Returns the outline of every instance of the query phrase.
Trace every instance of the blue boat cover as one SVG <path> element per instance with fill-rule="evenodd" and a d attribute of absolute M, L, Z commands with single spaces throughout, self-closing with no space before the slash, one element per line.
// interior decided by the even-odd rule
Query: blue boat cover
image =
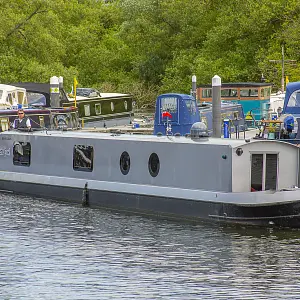
<path fill-rule="evenodd" d="M 199 122 L 200 120 L 206 124 L 209 135 L 212 131 L 213 121 L 212 110 L 211 106 L 199 110 L 196 99 L 190 95 L 173 93 L 169 93 L 158 96 L 156 102 L 155 118 L 154 123 L 154 133 L 156 136 L 159 132 L 165 136 L 169 127 L 171 134 L 178 134 L 182 135 L 189 134 L 191 127 L 195 122 Z M 240 119 L 244 119 L 244 113 L 241 104 L 228 103 L 222 102 L 221 105 L 221 115 L 222 119 L 230 119 L 232 120 L 236 118 Z"/>
<path fill-rule="evenodd" d="M 163 133 L 165 136 L 168 123 L 171 127 L 171 129 L 173 134 L 177 133 L 183 135 L 190 132 L 190 128 L 195 122 L 199 122 L 200 119 L 199 112 L 195 98 L 189 95 L 183 94 L 171 93 L 159 95 L 156 101 L 156 106 L 154 126 L 154 134 Z"/>
<path fill-rule="evenodd" d="M 283 114 L 289 114 L 296 115 L 300 115 L 300 82 L 292 82 L 287 85 L 283 109 Z"/>

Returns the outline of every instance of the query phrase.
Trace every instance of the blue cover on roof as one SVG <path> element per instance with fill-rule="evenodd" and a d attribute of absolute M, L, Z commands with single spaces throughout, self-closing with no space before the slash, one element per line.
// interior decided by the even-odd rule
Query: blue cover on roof
<path fill-rule="evenodd" d="M 173 134 L 179 133 L 180 135 L 184 135 L 190 132 L 190 128 L 195 122 L 199 122 L 200 118 L 198 109 L 196 99 L 190 95 L 184 94 L 170 93 L 159 95 L 156 101 L 156 106 L 154 126 L 154 134 L 158 134 L 159 132 L 165 135 L 166 133 L 166 125 L 168 121 L 171 126 Z M 167 111 L 171 116 L 167 119 L 164 115 Z"/>
<path fill-rule="evenodd" d="M 287 85 L 283 109 L 283 114 L 287 114 L 300 115 L 300 82 L 292 82 Z"/>

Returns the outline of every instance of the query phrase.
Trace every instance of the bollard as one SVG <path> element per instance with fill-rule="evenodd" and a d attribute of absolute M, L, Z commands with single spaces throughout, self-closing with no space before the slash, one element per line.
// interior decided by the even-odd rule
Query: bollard
<path fill-rule="evenodd" d="M 54 76 L 50 78 L 50 105 L 52 108 L 56 108 L 60 106 L 59 93 L 59 78 L 56 76 Z"/>
<path fill-rule="evenodd" d="M 215 137 L 220 138 L 221 136 L 221 78 L 217 75 L 215 75 L 212 79 L 212 107 L 213 127 L 213 132 L 212 137 Z"/>
<path fill-rule="evenodd" d="M 193 75 L 192 78 L 192 95 L 196 100 L 196 75 Z"/>

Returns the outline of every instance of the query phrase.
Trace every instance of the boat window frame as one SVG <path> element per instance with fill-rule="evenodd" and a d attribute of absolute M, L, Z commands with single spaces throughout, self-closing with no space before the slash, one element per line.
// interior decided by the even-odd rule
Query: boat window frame
<path fill-rule="evenodd" d="M 267 173 L 266 175 L 267 169 L 267 155 L 271 154 L 273 155 L 277 155 L 277 164 L 276 183 L 276 190 L 278 189 L 279 179 L 279 152 L 273 151 L 261 152 L 263 151 L 251 151 L 250 154 L 250 188 L 251 190 L 252 179 L 251 181 L 252 175 L 252 169 L 251 171 L 252 165 L 252 155 L 254 154 L 263 155 L 263 159 L 262 160 L 263 164 L 262 169 L 262 190 L 260 191 L 266 191 L 266 187 Z"/>
<path fill-rule="evenodd" d="M 130 157 L 130 156 L 127 151 L 123 151 L 120 157 L 120 168 L 121 172 L 123 175 L 127 175 L 129 173 L 131 164 Z M 127 161 L 127 163 L 126 167 L 124 167 L 126 163 Z"/>
<path fill-rule="evenodd" d="M 8 93 L 7 96 L 7 102 L 11 103 L 9 104 L 12 105 L 13 105 L 13 98 L 11 93 Z"/>
<path fill-rule="evenodd" d="M 87 117 L 91 116 L 91 113 L 90 104 L 84 104 L 84 116 Z"/>
<path fill-rule="evenodd" d="M 101 115 L 102 113 L 102 103 L 96 103 L 95 106 L 95 114 L 97 115 Z M 99 108 L 99 112 L 98 110 Z"/>
<path fill-rule="evenodd" d="M 0 117 L 0 132 L 2 132 L 6 131 L 10 129 L 10 126 L 9 117 Z"/>
<path fill-rule="evenodd" d="M 153 152 L 149 157 L 148 164 L 148 168 L 149 172 L 152 177 L 156 177 L 159 173 L 160 169 L 160 161 L 158 156 L 157 153 Z M 154 169 L 153 165 L 154 163 L 156 164 Z M 156 163 L 155 161 L 156 159 Z"/>
<path fill-rule="evenodd" d="M 94 166 L 94 156 L 95 150 L 94 152 L 94 147 L 93 145 L 89 145 L 77 144 L 73 146 L 73 170 L 76 171 L 93 172 Z M 89 157 L 87 158 L 91 160 L 90 166 L 87 167 L 78 165 L 77 167 L 75 164 L 75 159 L 76 151 L 76 147 L 80 147 L 78 146 L 84 147 L 88 147 L 92 149 L 91 153 L 91 157 Z"/>
<path fill-rule="evenodd" d="M 12 154 L 13 161 L 13 165 L 29 167 L 31 163 L 31 154 L 32 150 L 31 143 L 27 142 L 17 141 L 13 143 L 13 156 Z M 16 159 L 17 152 L 16 154 L 15 148 L 17 145 L 21 145 L 23 153 L 26 150 L 29 152 L 26 156 L 23 154 L 22 154 L 18 153 L 18 159 Z M 19 159 L 23 157 L 25 157 L 24 161 Z M 25 147 L 27 147 L 27 149 L 26 149 Z M 25 148 L 25 150 L 23 149 Z"/>

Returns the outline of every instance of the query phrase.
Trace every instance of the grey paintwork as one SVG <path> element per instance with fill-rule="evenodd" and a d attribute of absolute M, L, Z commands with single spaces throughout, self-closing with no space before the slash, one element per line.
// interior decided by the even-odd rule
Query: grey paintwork
<path fill-rule="evenodd" d="M 232 193 L 232 156 L 236 147 L 250 144 L 244 141 L 224 139 L 191 140 L 187 137 L 120 135 L 74 131 L 68 132 L 48 131 L 27 133 L 23 132 L 5 132 L 0 134 L 0 190 L 61 200 L 79 204 L 87 202 L 90 207 L 102 207 L 127 211 L 187 219 L 198 219 L 234 222 L 246 224 L 269 224 L 270 220 L 276 223 L 280 221 L 283 225 L 299 227 L 300 190 L 296 189 L 289 191 Z M 73 149 L 74 145 L 92 145 L 94 149 L 94 172 L 73 171 Z M 31 163 L 29 167 L 13 165 L 13 142 L 31 142 Z M 154 151 L 160 158 L 160 171 L 157 177 L 151 177 L 148 168 L 148 158 Z M 120 170 L 120 156 L 124 150 L 129 153 L 131 165 L 128 175 L 123 175 Z M 255 148 L 259 150 L 262 142 L 251 142 Z M 274 142 L 274 150 L 279 149 L 276 142 Z"/>
<path fill-rule="evenodd" d="M 0 148 L 10 149 L 11 156 L 0 156 L 0 170 L 50 176 L 57 176 L 62 178 L 79 178 L 87 180 L 92 180 L 167 187 L 173 187 L 185 189 L 231 192 L 231 161 L 232 149 L 230 144 L 217 144 L 209 142 L 199 143 L 184 137 L 161 137 L 151 136 L 141 137 L 126 135 L 115 135 L 94 133 L 64 132 L 44 132 L 24 133 L 3 133 L 0 139 Z M 94 172 L 73 171 L 73 151 L 74 145 L 92 145 L 94 149 Z M 25 141 L 31 143 L 31 163 L 29 167 L 12 165 L 12 148 L 14 141 Z M 153 152 L 158 155 L 160 162 L 160 172 L 155 178 L 151 176 L 148 169 L 148 159 Z M 127 151 L 130 156 L 130 170 L 128 175 L 123 175 L 120 170 L 119 160 L 123 151 Z"/>

